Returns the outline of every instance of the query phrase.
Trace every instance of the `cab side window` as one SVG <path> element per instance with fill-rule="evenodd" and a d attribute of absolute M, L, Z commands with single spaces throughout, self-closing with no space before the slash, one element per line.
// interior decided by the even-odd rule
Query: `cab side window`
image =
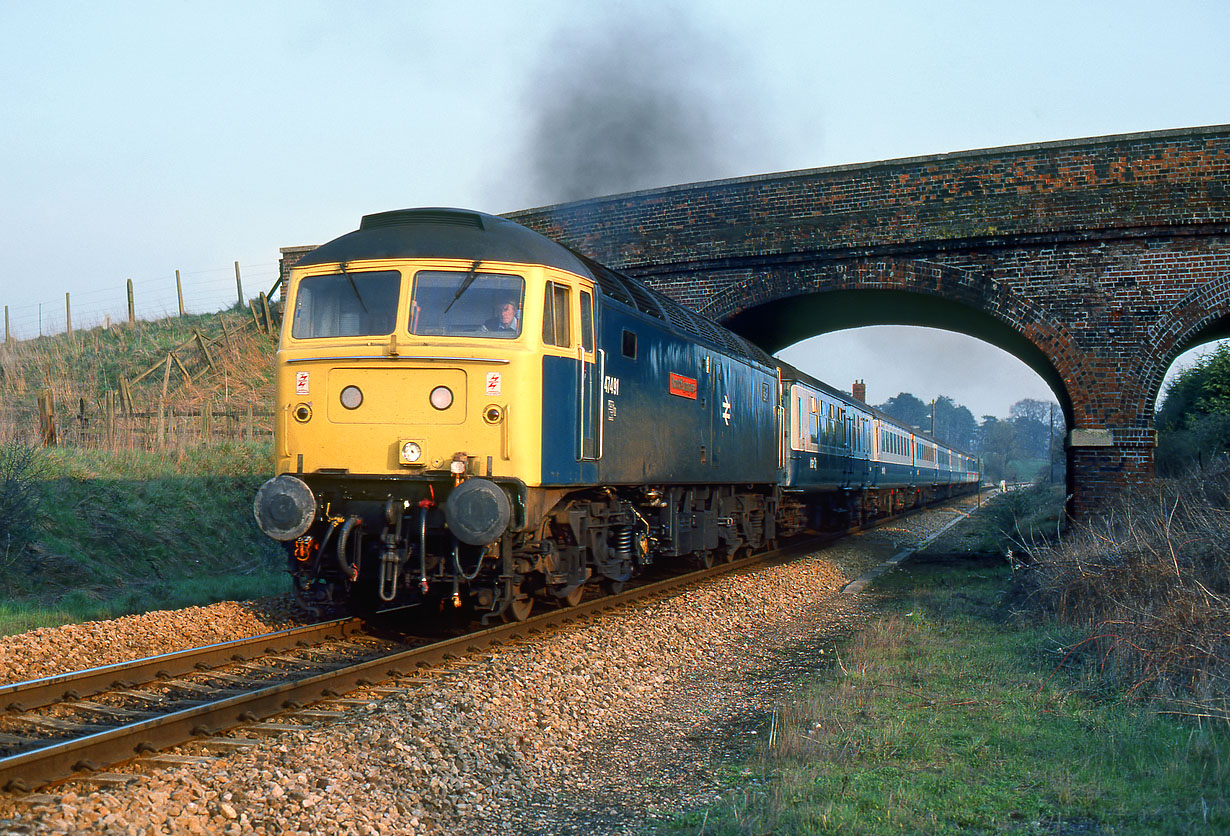
<path fill-rule="evenodd" d="M 593 321 L 592 298 L 590 293 L 582 291 L 579 293 L 580 305 L 581 329 L 581 341 L 585 352 L 592 352 L 594 347 Z"/>
<path fill-rule="evenodd" d="M 565 285 L 547 282 L 544 306 L 543 329 L 543 344 L 565 347 L 571 346 L 570 307 L 570 289 Z"/>

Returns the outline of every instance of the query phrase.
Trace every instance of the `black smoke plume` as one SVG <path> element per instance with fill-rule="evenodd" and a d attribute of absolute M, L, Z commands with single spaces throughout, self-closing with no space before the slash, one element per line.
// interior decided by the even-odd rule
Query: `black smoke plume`
<path fill-rule="evenodd" d="M 527 107 L 536 116 L 530 126 L 527 158 L 533 195 L 539 200 L 553 203 L 746 173 L 738 165 L 740 143 L 757 121 L 750 117 L 746 64 L 729 45 L 731 38 L 716 36 L 675 12 L 658 7 L 654 12 L 637 13 L 582 30 L 562 32 L 533 78 Z"/>

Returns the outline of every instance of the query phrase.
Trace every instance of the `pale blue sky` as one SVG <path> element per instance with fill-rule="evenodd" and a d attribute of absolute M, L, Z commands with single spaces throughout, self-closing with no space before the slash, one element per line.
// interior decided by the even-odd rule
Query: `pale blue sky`
<path fill-rule="evenodd" d="M 363 213 L 420 205 L 451 205 L 501 212 L 556 202 L 588 187 L 619 191 L 691 181 L 1020 143 L 1230 122 L 1225 85 L 1230 73 L 1230 4 L 1219 2 L 779 2 L 252 2 L 0 2 L 0 229 L 0 295 L 21 338 L 64 327 L 64 292 L 72 292 L 74 325 L 89 325 L 124 312 L 124 279 L 134 279 L 141 316 L 175 311 L 174 270 L 183 271 L 189 309 L 207 311 L 232 302 L 236 259 L 250 294 L 273 283 L 279 246 L 320 243 L 354 228 Z M 842 388 L 862 377 L 876 403 L 907 389 L 924 399 L 946 393 L 975 411 L 1003 415 L 1018 397 L 1050 397 L 1038 378 L 1015 361 L 935 335 L 896 330 L 828 336 L 790 359 Z M 657 85 L 660 123 L 625 171 L 567 185 L 552 169 L 565 155 L 533 153 L 580 122 L 605 135 L 640 120 L 612 116 L 621 90 Z M 596 106 L 578 115 L 579 100 Z"/>

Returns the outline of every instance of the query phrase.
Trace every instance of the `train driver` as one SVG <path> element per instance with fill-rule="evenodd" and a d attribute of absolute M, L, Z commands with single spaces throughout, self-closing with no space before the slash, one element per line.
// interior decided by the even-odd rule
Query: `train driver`
<path fill-rule="evenodd" d="M 496 315 L 485 321 L 484 326 L 487 331 L 498 332 L 511 332 L 515 334 L 519 328 L 518 308 L 515 302 L 510 300 L 502 303 L 497 310 Z"/>

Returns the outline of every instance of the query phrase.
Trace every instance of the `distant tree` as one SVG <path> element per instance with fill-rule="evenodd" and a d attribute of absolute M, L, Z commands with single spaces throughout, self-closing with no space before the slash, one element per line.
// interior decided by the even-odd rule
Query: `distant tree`
<path fill-rule="evenodd" d="M 1017 444 L 1023 454 L 1030 458 L 1045 458 L 1050 455 L 1051 449 L 1050 427 L 1052 411 L 1052 404 L 1034 399 L 1024 399 L 1012 404 L 1009 417 L 1015 428 L 1017 435 Z"/>
<path fill-rule="evenodd" d="M 877 407 L 891 416 L 913 427 L 920 427 L 926 430 L 930 428 L 930 406 L 911 394 L 902 392 Z"/>
<path fill-rule="evenodd" d="M 901 393 L 876 407 L 908 425 L 932 434 L 938 440 L 965 450 L 973 450 L 977 423 L 973 415 L 967 407 L 955 404 L 948 396 L 940 396 L 932 403 L 926 403 L 910 393 Z"/>
<path fill-rule="evenodd" d="M 1002 421 L 992 415 L 983 415 L 982 423 L 978 426 L 976 449 L 982 460 L 984 476 L 993 481 L 1004 479 L 1015 481 L 1017 474 L 1009 471 L 1010 463 L 1020 458 L 1016 429 L 1010 420 Z"/>
<path fill-rule="evenodd" d="M 972 450 L 974 443 L 977 423 L 971 411 L 963 405 L 954 404 L 952 400 L 946 396 L 939 396 L 934 403 L 935 424 L 934 435 L 939 440 L 965 450 Z"/>

